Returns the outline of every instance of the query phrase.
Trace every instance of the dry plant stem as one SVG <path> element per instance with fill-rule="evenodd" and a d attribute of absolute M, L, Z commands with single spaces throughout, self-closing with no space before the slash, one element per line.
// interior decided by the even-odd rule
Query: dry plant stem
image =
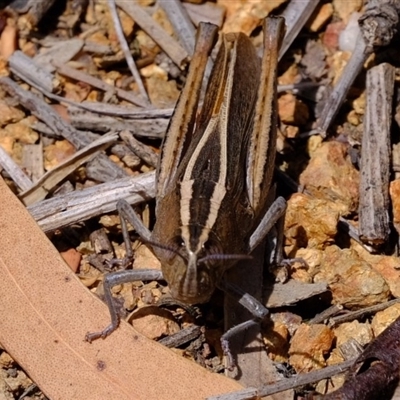
<path fill-rule="evenodd" d="M 26 82 L 35 84 L 35 85 L 40 87 L 49 92 L 53 92 L 53 82 L 54 76 L 50 72 L 45 69 L 33 59 L 24 54 L 23 52 L 18 50 L 19 51 L 15 51 L 9 59 L 9 66 L 11 72 L 19 77 Z"/>
<path fill-rule="evenodd" d="M 162 49 L 179 68 L 183 69 L 189 59 L 189 55 L 185 49 L 179 45 L 179 43 L 172 38 L 165 30 L 161 28 L 157 22 L 155 21 L 133 0 L 128 2 L 123 0 L 116 0 L 116 4 L 126 12 Z"/>
<path fill-rule="evenodd" d="M 53 4 L 56 0 L 43 0 L 39 1 L 35 0 L 23 0 L 25 1 L 14 0 L 9 6 L 18 12 L 18 13 L 23 14 L 28 13 L 32 19 L 32 22 L 36 25 L 42 18 Z"/>
<path fill-rule="evenodd" d="M 380 245 L 388 239 L 390 231 L 389 222 L 389 184 L 391 148 L 390 140 L 395 72 L 395 68 L 389 64 L 384 63 L 370 69 L 367 73 L 366 84 L 366 108 L 364 120 L 364 126 L 361 149 L 360 182 L 359 229 L 361 239 L 371 244 Z"/>
<path fill-rule="evenodd" d="M 140 98 L 134 94 L 125 90 L 115 87 L 109 84 L 82 71 L 76 69 L 64 64 L 56 64 L 57 72 L 62 75 L 66 76 L 70 78 L 84 82 L 98 89 L 105 91 L 114 92 L 118 97 L 131 103 L 139 106 L 144 107 L 149 105 Z"/>
<path fill-rule="evenodd" d="M 152 167 L 156 168 L 158 163 L 158 156 L 149 148 L 136 139 L 134 137 L 131 132 L 127 131 L 120 132 L 120 137 L 131 150 L 135 154 L 143 160 L 147 164 Z"/>
<path fill-rule="evenodd" d="M 337 315 L 339 316 L 329 318 L 329 326 L 334 327 L 346 322 L 350 322 L 356 319 L 359 319 L 371 314 L 384 310 L 391 306 L 395 304 L 400 303 L 400 299 L 395 299 L 390 301 L 369 307 L 363 308 L 364 309 L 349 312 L 343 315 Z"/>
<path fill-rule="evenodd" d="M 155 193 L 154 176 L 154 171 L 134 177 L 128 177 L 111 182 L 98 185 L 97 186 L 45 200 L 28 207 L 28 210 L 44 232 L 56 230 L 84 220 L 116 210 L 116 204 L 120 199 L 124 199 L 131 204 L 137 204 L 154 198 Z"/>
<path fill-rule="evenodd" d="M 257 396 L 257 398 L 268 396 L 285 391 L 285 390 L 292 389 L 320 381 L 320 380 L 329 378 L 333 376 L 344 372 L 353 366 L 357 359 L 351 359 L 339 364 L 331 366 L 305 374 L 300 374 L 290 378 L 288 378 L 273 384 L 263 386 L 259 388 L 249 388 L 231 393 L 208 397 L 207 400 L 245 400 L 252 399 Z"/>
<path fill-rule="evenodd" d="M 15 184 L 22 190 L 27 190 L 31 187 L 33 183 L 30 179 L 15 162 L 0 145 L 0 166 L 8 173 Z"/>
<path fill-rule="evenodd" d="M 193 54 L 194 49 L 195 45 L 195 29 L 193 25 L 185 8 L 180 0 L 159 0 L 158 2 L 159 4 L 167 15 L 168 18 L 172 25 L 180 43 L 184 47 L 188 54 Z"/>
<path fill-rule="evenodd" d="M 27 190 L 20 194 L 19 197 L 25 205 L 30 205 L 44 199 L 51 190 L 66 177 L 84 163 L 95 156 L 98 153 L 106 148 L 117 140 L 117 133 L 112 133 L 101 137 L 76 153 L 41 177 L 38 181 Z"/>
<path fill-rule="evenodd" d="M 325 105 L 316 126 L 315 131 L 325 138 L 328 130 L 332 122 L 336 116 L 352 84 L 362 68 L 364 63 L 371 53 L 372 51 L 368 49 L 366 44 L 360 32 L 356 41 L 357 44 L 350 58 L 330 96 L 326 101 Z"/>
<path fill-rule="evenodd" d="M 281 59 L 306 23 L 317 6 L 320 0 L 293 0 L 289 2 L 282 15 L 285 19 L 286 27 L 286 33 L 284 38 L 282 44 L 279 54 L 279 59 Z"/>
<path fill-rule="evenodd" d="M 112 130 L 120 131 L 125 130 L 131 131 L 136 136 L 157 139 L 161 139 L 164 137 L 168 124 L 168 119 L 164 118 L 133 120 L 122 119 L 96 114 L 89 112 L 83 112 L 74 108 L 70 107 L 70 121 L 73 126 L 81 130 L 101 132 L 106 132 Z"/>
<path fill-rule="evenodd" d="M 114 28 L 118 37 L 120 44 L 122 50 L 126 59 L 128 66 L 138 86 L 139 91 L 144 99 L 149 103 L 149 98 L 140 75 L 140 74 L 131 54 L 129 47 L 125 38 L 115 4 L 115 0 L 108 0 L 108 4 L 110 11 L 114 24 Z"/>

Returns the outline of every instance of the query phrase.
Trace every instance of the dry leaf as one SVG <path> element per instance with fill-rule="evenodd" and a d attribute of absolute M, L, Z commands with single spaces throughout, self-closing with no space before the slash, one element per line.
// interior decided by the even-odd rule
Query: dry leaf
<path fill-rule="evenodd" d="M 101 329 L 109 323 L 109 314 L 106 306 L 82 285 L 22 205 L 7 187 L 4 181 L 0 180 L 0 217 L 2 233 L 0 237 L 0 320 L 0 342 L 7 351 L 25 370 L 50 399 L 94 400 L 105 399 L 164 399 L 166 393 L 173 399 L 203 399 L 208 396 L 240 389 L 239 384 L 220 375 L 213 374 L 193 363 L 180 357 L 161 345 L 145 338 L 126 323 L 122 323 L 118 330 L 105 340 L 98 340 L 91 344 L 83 340 L 88 331 Z"/>

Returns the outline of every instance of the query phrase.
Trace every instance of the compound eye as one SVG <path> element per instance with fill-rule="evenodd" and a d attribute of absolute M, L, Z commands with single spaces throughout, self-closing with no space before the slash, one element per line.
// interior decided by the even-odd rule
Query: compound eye
<path fill-rule="evenodd" d="M 216 254 L 222 254 L 223 252 L 220 245 L 219 247 L 219 242 L 212 239 L 208 239 L 203 245 L 202 247 L 203 253 L 202 251 L 203 257 L 205 257 Z"/>

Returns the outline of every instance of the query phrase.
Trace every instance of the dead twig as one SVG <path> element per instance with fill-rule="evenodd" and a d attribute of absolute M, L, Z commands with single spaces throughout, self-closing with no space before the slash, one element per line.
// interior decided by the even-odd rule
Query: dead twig
<path fill-rule="evenodd" d="M 118 37 L 119 42 L 129 68 L 138 86 L 140 93 L 147 103 L 150 103 L 150 101 L 146 90 L 137 67 L 134 61 L 129 48 L 122 29 L 120 21 L 115 4 L 115 0 L 108 0 L 108 4 L 110 11 L 110 13 L 114 23 L 114 28 Z"/>
<path fill-rule="evenodd" d="M 390 234 L 389 217 L 389 188 L 391 143 L 390 138 L 391 133 L 392 113 L 395 73 L 395 68 L 389 64 L 384 63 L 370 69 L 367 73 L 366 84 L 366 107 L 361 150 L 361 162 L 360 167 L 361 177 L 360 181 L 359 230 L 361 239 L 371 244 L 378 245 L 386 242 Z"/>

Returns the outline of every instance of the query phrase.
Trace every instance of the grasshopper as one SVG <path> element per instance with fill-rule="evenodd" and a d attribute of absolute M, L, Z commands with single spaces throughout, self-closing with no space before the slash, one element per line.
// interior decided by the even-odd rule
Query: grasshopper
<path fill-rule="evenodd" d="M 108 274 L 104 281 L 105 296 L 111 315 L 111 324 L 102 331 L 87 334 L 86 339 L 90 341 L 100 337 L 104 338 L 117 328 L 119 320 L 111 294 L 112 285 L 139 280 L 164 280 L 168 283 L 172 297 L 188 305 L 207 302 L 217 287 L 230 291 L 240 292 L 224 281 L 224 273 L 239 260 L 249 256 L 285 211 L 286 201 L 280 197 L 270 206 L 269 197 L 275 160 L 277 127 L 277 105 L 276 86 L 278 53 L 284 30 L 284 20 L 280 17 L 269 17 L 264 21 L 264 53 L 261 61 L 250 39 L 242 33 L 222 35 L 221 44 L 207 87 L 201 112 L 197 115 L 202 82 L 207 60 L 215 42 L 217 26 L 201 22 L 197 34 L 195 51 L 189 69 L 187 80 L 176 106 L 163 143 L 156 178 L 156 222 L 151 233 L 127 202 L 122 200 L 118 202 L 122 228 L 127 231 L 126 220 L 130 222 L 144 242 L 149 244 L 161 262 L 162 270 L 126 270 Z M 257 317 L 262 318 L 269 312 L 255 299 L 242 294 L 239 301 Z M 128 258 L 132 257 L 130 241 L 125 234 L 125 240 Z"/>

